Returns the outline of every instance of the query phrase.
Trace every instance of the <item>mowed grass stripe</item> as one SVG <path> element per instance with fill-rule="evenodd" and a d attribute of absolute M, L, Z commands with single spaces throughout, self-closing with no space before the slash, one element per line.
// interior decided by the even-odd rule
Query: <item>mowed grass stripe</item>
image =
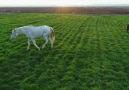
<path fill-rule="evenodd" d="M 64 33 L 67 31 L 67 33 L 65 34 L 65 36 L 63 35 L 63 37 L 62 36 L 63 40 L 59 40 L 62 41 L 60 44 L 62 44 L 63 45 L 64 42 L 67 42 L 69 39 L 70 36 L 73 35 L 73 32 L 76 30 L 76 27 L 75 26 L 76 26 L 76 24 L 72 23 L 69 21 L 70 20 L 70 18 L 72 18 L 72 17 L 69 17 L 69 19 L 68 20 L 69 22 L 67 23 L 69 26 L 67 26 L 67 27 L 65 26 L 63 26 L 67 28 L 61 29 L 61 32 Z M 75 18 L 75 22 L 76 22 L 76 18 Z M 64 46 L 61 46 L 60 48 Z M 69 29 L 67 29 L 69 27 Z M 60 38 L 61 36 L 59 36 Z M 78 23 L 77 23 L 78 26 Z M 67 46 L 65 45 L 67 47 Z M 68 23 L 69 23 L 69 24 Z M 75 30 L 74 29 L 75 29 Z M 68 49 L 68 48 L 67 49 Z"/>
<path fill-rule="evenodd" d="M 83 27 L 83 26 L 85 22 L 84 23 L 82 23 L 82 25 L 80 27 L 82 27 L 82 28 L 78 28 L 78 30 L 76 32 L 79 31 L 80 32 L 80 30 L 82 30 L 81 33 L 77 33 L 77 36 L 75 38 L 73 42 L 71 45 L 73 45 L 74 42 L 74 45 L 76 45 L 76 46 L 74 46 L 73 51 L 74 51 L 74 57 L 72 61 L 74 62 L 74 65 L 73 65 L 74 67 L 77 68 L 76 72 L 75 71 L 74 78 L 76 80 L 76 83 L 74 83 L 74 87 L 76 87 L 77 88 L 76 85 L 77 85 L 77 83 L 80 83 L 80 85 L 81 87 L 78 87 L 78 89 L 81 89 L 81 87 L 85 87 L 86 89 L 87 87 L 85 87 L 86 83 L 88 83 L 89 81 L 85 80 L 86 79 L 85 77 L 87 77 L 87 75 L 84 76 L 84 70 L 83 69 L 84 67 L 87 67 L 85 66 L 86 63 L 85 63 L 85 59 L 83 59 L 85 55 L 82 55 L 83 54 L 83 52 L 81 52 L 82 49 L 80 48 L 77 49 L 77 48 L 79 44 L 82 43 L 80 41 L 82 36 L 83 29 L 86 27 Z M 86 82 L 83 84 L 80 83 L 80 80 L 82 80 L 83 78 L 84 82 Z M 89 17 L 85 19 L 85 21 L 89 21 Z M 79 59 L 79 58 L 82 58 L 82 59 Z M 81 66 L 81 64 L 84 64 Z M 86 32 L 84 32 L 85 34 Z M 76 48 L 76 50 L 74 50 Z M 81 71 L 83 71 L 82 73 Z M 80 43 L 77 42 L 80 42 Z M 79 41 L 78 40 L 79 40 Z M 83 48 L 83 47 L 82 48 Z M 72 66 L 72 65 L 71 65 Z M 86 74 L 86 73 L 85 73 Z M 85 79 L 84 79 L 85 78 Z"/>

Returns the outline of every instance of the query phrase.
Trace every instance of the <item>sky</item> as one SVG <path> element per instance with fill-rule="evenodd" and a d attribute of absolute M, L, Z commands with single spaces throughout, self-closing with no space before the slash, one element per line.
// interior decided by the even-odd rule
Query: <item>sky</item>
<path fill-rule="evenodd" d="M 41 6 L 39 7 L 43 6 L 41 7 L 45 6 L 43 7 L 48 6 L 85 6 L 100 5 L 129 5 L 129 0 L 0 0 L 0 7 L 24 7 L 28 6 L 29 7 L 36 7 Z"/>

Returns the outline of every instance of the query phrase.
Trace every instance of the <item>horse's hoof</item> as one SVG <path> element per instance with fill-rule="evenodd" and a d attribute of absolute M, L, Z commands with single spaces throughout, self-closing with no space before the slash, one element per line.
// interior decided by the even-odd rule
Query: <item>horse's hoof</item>
<path fill-rule="evenodd" d="M 45 47 L 42 47 L 43 50 Z"/>
<path fill-rule="evenodd" d="M 53 47 L 50 48 L 53 49 Z"/>

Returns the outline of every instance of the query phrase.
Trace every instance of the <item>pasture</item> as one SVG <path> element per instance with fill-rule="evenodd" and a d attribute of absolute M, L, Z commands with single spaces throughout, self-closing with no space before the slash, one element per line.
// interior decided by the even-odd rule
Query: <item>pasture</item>
<path fill-rule="evenodd" d="M 129 45 L 129 33 L 126 33 L 126 26 L 129 21 L 129 16 L 115 15 L 82 15 L 76 14 L 78 15 L 68 14 L 5 14 L 0 15 L 0 90 L 128 90 L 129 88 Z M 50 46 L 50 41 L 43 50 L 37 50 L 31 41 L 30 50 L 26 51 L 27 45 L 27 38 L 23 35 L 19 35 L 14 42 L 10 40 L 11 31 L 15 28 L 27 25 L 32 25 L 36 26 L 47 25 L 53 27 L 56 35 L 56 39 L 54 45 L 54 47 L 51 51 Z M 40 39 L 36 39 L 37 45 L 41 48 L 44 41 L 41 37 Z"/>

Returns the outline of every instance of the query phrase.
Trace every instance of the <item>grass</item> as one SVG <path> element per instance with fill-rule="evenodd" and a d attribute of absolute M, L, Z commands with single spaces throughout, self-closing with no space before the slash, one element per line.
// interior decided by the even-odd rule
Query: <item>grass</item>
<path fill-rule="evenodd" d="M 52 14 L 9 14 L 5 15 L 0 15 L 0 75 L 0 90 L 128 90 L 129 88 L 128 84 L 129 84 L 129 34 L 125 32 L 127 24 L 129 20 L 129 16 L 103 15 L 86 15 Z M 53 27 L 56 33 L 56 40 L 54 45 L 54 49 L 50 50 L 50 43 L 42 50 L 38 51 L 31 42 L 31 46 L 29 51 L 26 50 L 27 46 L 27 38 L 23 35 L 19 35 L 14 42 L 10 41 L 10 37 L 12 29 L 22 26 L 26 26 L 27 25 L 32 25 L 36 26 L 43 25 L 48 25 Z M 40 48 L 44 42 L 44 38 L 36 39 L 37 44 Z"/>

